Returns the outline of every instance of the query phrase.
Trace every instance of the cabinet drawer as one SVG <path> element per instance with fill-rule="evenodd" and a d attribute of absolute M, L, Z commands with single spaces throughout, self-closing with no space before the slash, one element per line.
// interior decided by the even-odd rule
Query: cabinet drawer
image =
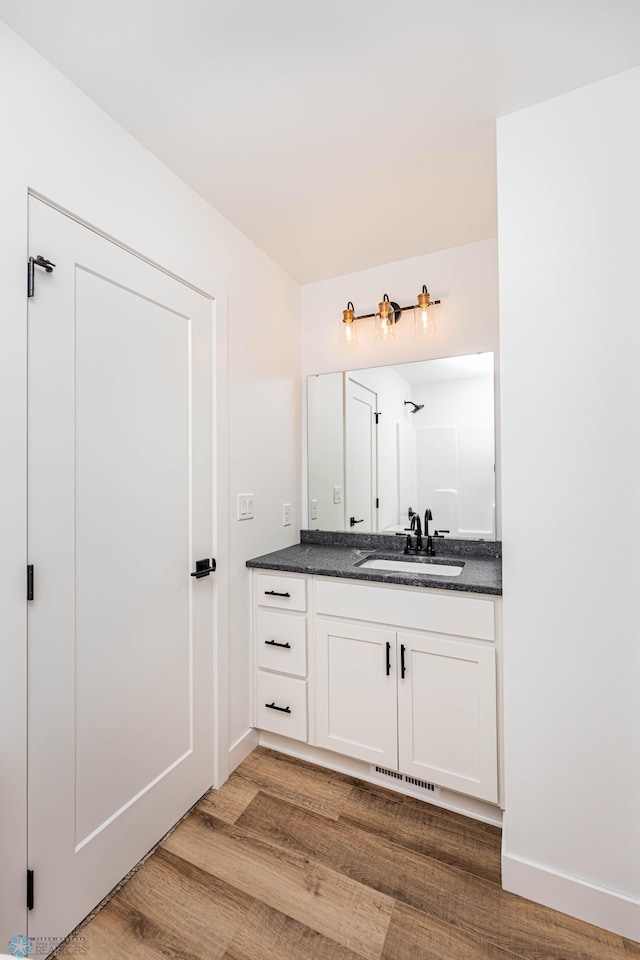
<path fill-rule="evenodd" d="M 306 580 L 302 578 L 275 576 L 260 574 L 256 578 L 256 601 L 258 605 L 288 609 L 302 612 L 306 611 Z"/>
<path fill-rule="evenodd" d="M 259 608 L 256 615 L 256 660 L 258 667 L 269 670 L 273 670 L 305 678 L 307 671 L 306 635 L 307 631 L 306 616 L 284 613 Z"/>
<path fill-rule="evenodd" d="M 265 672 L 258 670 L 256 680 L 256 707 L 255 724 L 258 728 L 303 741 L 307 741 L 307 681 Z M 276 707 L 283 708 L 277 711 Z"/>
<path fill-rule="evenodd" d="M 390 587 L 341 582 L 317 578 L 315 590 L 316 610 L 319 614 L 424 630 L 491 641 L 495 640 L 494 604 L 492 600 L 468 596 L 435 594 L 425 590 L 414 590 L 397 586 Z"/>

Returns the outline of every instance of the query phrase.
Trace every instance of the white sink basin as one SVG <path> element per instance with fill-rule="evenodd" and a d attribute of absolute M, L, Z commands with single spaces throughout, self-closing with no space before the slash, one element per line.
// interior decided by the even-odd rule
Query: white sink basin
<path fill-rule="evenodd" d="M 440 563 L 413 559 L 399 560 L 379 558 L 371 558 L 357 565 L 362 568 L 381 570 L 391 572 L 398 572 L 413 575 L 456 577 L 461 574 L 464 564 L 457 565 Z"/>

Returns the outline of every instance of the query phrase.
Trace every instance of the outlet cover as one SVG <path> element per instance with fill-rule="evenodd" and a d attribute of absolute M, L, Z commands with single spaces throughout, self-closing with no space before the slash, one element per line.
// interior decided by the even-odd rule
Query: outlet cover
<path fill-rule="evenodd" d="M 291 503 L 283 503 L 283 526 L 291 525 Z"/>
<path fill-rule="evenodd" d="M 310 520 L 318 520 L 318 503 L 317 499 L 312 499 L 311 502 Z"/>

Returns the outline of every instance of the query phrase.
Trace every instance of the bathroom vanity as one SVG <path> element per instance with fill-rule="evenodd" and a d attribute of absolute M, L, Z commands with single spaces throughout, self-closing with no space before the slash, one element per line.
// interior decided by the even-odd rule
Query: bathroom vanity
<path fill-rule="evenodd" d="M 270 744 L 316 762 L 351 771 L 365 779 L 384 780 L 387 786 L 498 822 L 501 797 L 499 768 L 501 663 L 500 648 L 501 563 L 498 543 L 438 543 L 438 557 L 404 556 L 401 538 L 303 531 L 301 544 L 251 560 L 254 655 L 254 724 Z M 443 571 L 449 566 L 454 575 L 429 573 L 429 567 Z"/>

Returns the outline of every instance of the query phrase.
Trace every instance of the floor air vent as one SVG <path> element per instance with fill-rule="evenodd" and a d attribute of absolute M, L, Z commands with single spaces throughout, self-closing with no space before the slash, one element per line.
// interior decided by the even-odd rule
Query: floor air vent
<path fill-rule="evenodd" d="M 440 797 L 441 789 L 439 786 L 432 783 L 379 766 L 376 765 L 371 768 L 376 774 L 406 783 L 411 786 L 425 791 L 433 797 Z"/>
<path fill-rule="evenodd" d="M 404 778 L 401 773 L 377 766 L 375 766 L 375 771 L 389 777 L 402 781 Z"/>
<path fill-rule="evenodd" d="M 406 782 L 410 784 L 426 790 L 435 795 L 439 793 L 439 788 L 435 784 L 406 775 L 404 778 Z"/>

